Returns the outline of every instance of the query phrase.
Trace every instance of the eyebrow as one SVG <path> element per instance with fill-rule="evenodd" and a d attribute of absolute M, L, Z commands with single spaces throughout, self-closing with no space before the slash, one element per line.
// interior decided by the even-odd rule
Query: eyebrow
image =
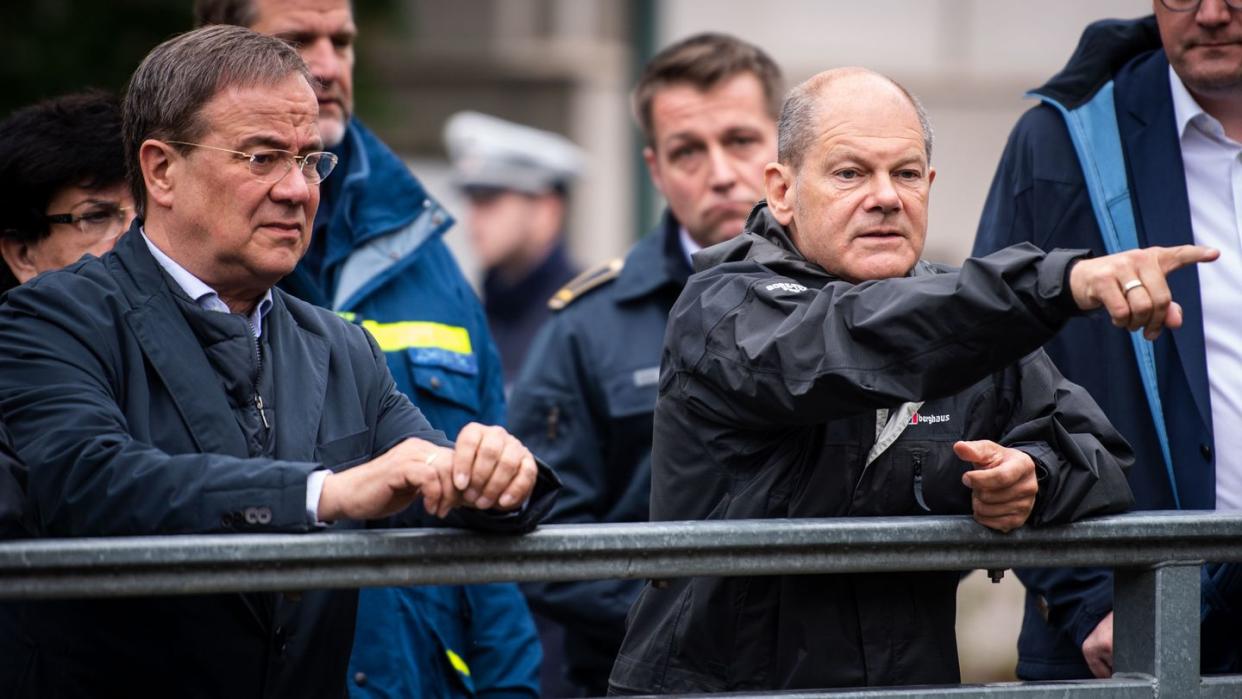
<path fill-rule="evenodd" d="M 266 134 L 260 134 L 248 137 L 241 142 L 240 149 L 244 150 L 248 148 L 263 148 L 288 151 L 291 152 L 288 142 L 278 137 Z M 307 143 L 300 152 L 318 152 L 323 150 L 323 144 L 321 140 L 317 139 Z"/>

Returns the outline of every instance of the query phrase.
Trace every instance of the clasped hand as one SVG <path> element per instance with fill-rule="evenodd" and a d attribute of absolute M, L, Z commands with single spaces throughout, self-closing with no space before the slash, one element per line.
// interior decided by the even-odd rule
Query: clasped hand
<path fill-rule="evenodd" d="M 461 430 L 453 448 L 444 448 L 419 439 L 406 439 L 375 459 L 325 478 L 319 502 L 318 517 L 322 522 L 345 518 L 360 520 L 382 518 L 402 511 L 420 497 L 427 512 L 443 519 L 452 508 L 463 505 L 477 509 L 515 510 L 525 502 L 535 485 L 537 472 L 535 459 L 522 443 L 501 427 L 470 423 Z"/>
<path fill-rule="evenodd" d="M 1038 483 L 1034 461 L 1030 455 L 1020 450 L 1002 446 L 990 440 L 959 441 L 954 444 L 954 452 L 960 459 L 974 465 L 974 469 L 963 474 L 962 483 L 972 489 L 972 508 L 974 517 L 979 523 L 1002 532 L 1008 532 L 1023 525 L 1033 510 L 1038 490 Z"/>

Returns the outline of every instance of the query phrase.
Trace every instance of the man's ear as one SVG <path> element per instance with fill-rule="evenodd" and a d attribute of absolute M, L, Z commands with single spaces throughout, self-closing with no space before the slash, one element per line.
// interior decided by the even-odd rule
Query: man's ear
<path fill-rule="evenodd" d="M 764 170 L 766 197 L 769 209 L 778 222 L 782 225 L 788 227 L 793 218 L 793 213 L 796 203 L 796 178 L 793 169 L 776 161 L 767 165 Z"/>
<path fill-rule="evenodd" d="M 182 159 L 169 144 L 153 139 L 148 139 L 141 144 L 138 158 L 148 197 L 152 203 L 167 208 L 172 206 L 176 180 L 181 170 Z"/>
<path fill-rule="evenodd" d="M 17 280 L 23 284 L 38 274 L 37 267 L 31 258 L 29 246 L 26 242 L 11 237 L 2 237 L 0 241 L 0 254 Z"/>

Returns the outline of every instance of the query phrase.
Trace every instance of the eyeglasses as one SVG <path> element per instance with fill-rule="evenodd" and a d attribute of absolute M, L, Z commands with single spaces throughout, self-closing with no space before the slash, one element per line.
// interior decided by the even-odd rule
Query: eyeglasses
<path fill-rule="evenodd" d="M 1160 0 L 1165 8 L 1173 12 L 1188 12 L 1197 10 L 1201 4 L 1201 0 Z M 1242 10 L 1242 0 L 1225 0 L 1226 5 L 1230 8 L 1236 10 Z"/>
<path fill-rule="evenodd" d="M 86 212 L 79 214 L 72 214 L 68 213 L 45 215 L 44 220 L 50 224 L 67 224 L 75 226 L 84 234 L 95 238 L 116 237 L 125 229 L 132 216 L 132 207 L 104 203 L 94 205 Z"/>
<path fill-rule="evenodd" d="M 282 179 L 292 168 L 295 162 L 308 184 L 317 185 L 327 178 L 338 162 L 337 156 L 328 152 L 314 152 L 299 156 L 291 152 L 277 149 L 259 150 L 248 153 L 208 145 L 177 141 L 167 141 L 167 143 L 219 151 L 232 154 L 239 159 L 248 161 L 250 172 L 262 183 L 275 183 Z"/>

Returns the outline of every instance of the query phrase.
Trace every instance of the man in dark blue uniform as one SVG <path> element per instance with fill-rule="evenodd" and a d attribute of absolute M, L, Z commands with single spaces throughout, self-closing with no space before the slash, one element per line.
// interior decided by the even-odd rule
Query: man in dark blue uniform
<path fill-rule="evenodd" d="M 613 260 L 582 274 L 555 295 L 549 305 L 557 312 L 536 339 L 512 395 L 512 430 L 561 474 L 565 487 L 551 521 L 570 522 L 645 521 L 648 517 L 652 423 L 661 352 L 668 313 L 690 274 L 690 253 L 737 236 L 763 188 L 763 167 L 776 158 L 776 122 L 783 91 L 779 67 L 757 47 L 732 37 L 704 33 L 666 48 L 649 63 L 632 96 L 636 115 L 647 141 L 643 154 L 653 181 L 669 203 L 660 225 L 636 245 L 623 260 Z M 641 581 L 610 580 L 529 585 L 525 588 L 534 609 L 565 626 L 569 680 L 586 695 L 602 695 L 624 632 L 624 616 L 641 588 Z"/>

